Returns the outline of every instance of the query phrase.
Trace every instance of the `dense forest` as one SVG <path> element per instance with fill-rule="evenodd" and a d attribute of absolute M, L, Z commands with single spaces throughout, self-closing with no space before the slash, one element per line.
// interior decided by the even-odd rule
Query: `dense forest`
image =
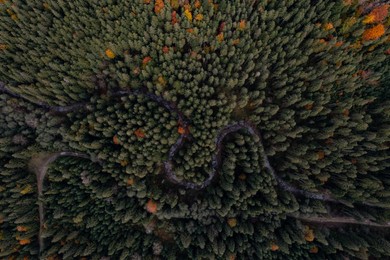
<path fill-rule="evenodd" d="M 74 0 L 0 0 L 0 259 L 238 259 L 388 259 L 390 255 L 390 16 L 388 1 L 319 0 Z"/>

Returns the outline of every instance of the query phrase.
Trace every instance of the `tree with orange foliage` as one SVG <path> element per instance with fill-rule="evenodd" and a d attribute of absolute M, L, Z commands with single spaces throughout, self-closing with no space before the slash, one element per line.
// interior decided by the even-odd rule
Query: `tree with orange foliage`
<path fill-rule="evenodd" d="M 367 29 L 363 32 L 362 38 L 364 41 L 375 40 L 379 39 L 383 34 L 384 36 L 385 31 L 385 27 L 383 24 L 379 24 L 377 25 Z"/>
<path fill-rule="evenodd" d="M 164 5 L 164 0 L 155 0 L 154 12 L 157 14 L 158 14 L 164 9 L 165 3 Z"/>
<path fill-rule="evenodd" d="M 387 16 L 388 14 L 389 4 L 384 4 L 374 8 L 365 18 L 363 21 L 363 23 L 367 24 L 378 23 L 382 22 Z"/>
<path fill-rule="evenodd" d="M 146 208 L 147 212 L 154 214 L 157 212 L 157 205 L 156 201 L 152 200 L 154 199 L 149 199 L 146 205 Z"/>

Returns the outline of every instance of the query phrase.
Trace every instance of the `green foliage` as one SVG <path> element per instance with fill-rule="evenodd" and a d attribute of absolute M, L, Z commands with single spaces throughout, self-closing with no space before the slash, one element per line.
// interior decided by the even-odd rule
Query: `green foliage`
<path fill-rule="evenodd" d="M 253 0 L 219 1 L 165 1 L 146 0 L 72 1 L 0 0 L 0 79 L 9 91 L 25 98 L 0 92 L 0 258 L 16 257 L 78 259 L 84 257 L 88 259 L 242 259 L 296 259 L 385 258 L 390 256 L 389 232 L 379 228 L 337 224 L 309 224 L 294 218 L 291 212 L 315 216 L 347 215 L 358 219 L 390 223 L 390 155 L 390 102 L 389 29 L 377 40 L 363 41 L 362 34 L 374 25 L 361 23 L 365 16 L 356 11 L 359 6 L 338 1 L 317 0 L 257 1 Z M 239 120 L 249 121 L 262 132 L 263 141 L 243 130 L 228 135 L 223 141 L 221 164 L 216 181 L 202 191 L 188 190 L 168 182 L 162 175 L 163 163 L 168 159 L 170 150 L 184 131 L 177 114 L 145 95 L 115 95 L 116 91 L 144 89 L 176 106 L 190 122 L 188 130 L 191 136 L 173 159 L 175 175 L 181 180 L 199 184 L 205 181 L 211 172 L 218 134 L 223 127 Z M 87 154 L 91 159 L 64 156 L 49 165 L 42 196 L 38 196 L 36 176 L 28 168 L 29 160 L 41 152 L 74 151 Z M 297 197 L 280 187 L 263 164 L 263 144 L 275 172 L 284 180 L 305 191 L 328 193 L 354 207 Z M 85 109 L 59 114 L 38 104 L 65 106 L 79 102 L 87 104 Z M 42 236 L 46 244 L 40 253 L 38 235 L 40 228 L 37 201 L 43 203 L 45 215 Z M 308 239 L 307 229 L 314 233 L 314 239 Z M 388 27 L 390 21 L 388 16 L 381 23 Z"/>

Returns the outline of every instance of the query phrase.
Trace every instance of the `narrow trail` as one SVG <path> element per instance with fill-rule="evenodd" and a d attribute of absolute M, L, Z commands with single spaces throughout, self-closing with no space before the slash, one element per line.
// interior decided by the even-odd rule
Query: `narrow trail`
<path fill-rule="evenodd" d="M 178 152 L 191 137 L 189 133 L 182 134 L 170 148 L 167 160 L 163 162 L 164 168 L 163 176 L 166 181 L 189 190 L 193 190 L 197 191 L 204 190 L 212 184 L 218 175 L 221 167 L 222 162 L 223 140 L 230 134 L 243 130 L 247 131 L 259 144 L 263 168 L 269 172 L 276 181 L 280 188 L 301 197 L 346 205 L 353 208 L 353 204 L 333 197 L 332 195 L 325 193 L 312 192 L 300 189 L 286 182 L 279 176 L 271 165 L 264 148 L 261 134 L 255 125 L 247 121 L 239 121 L 230 124 L 222 128 L 218 133 L 215 139 L 215 143 L 216 151 L 212 157 L 211 164 L 212 171 L 205 181 L 199 184 L 179 179 L 176 175 L 174 169 L 174 159 Z M 43 182 L 50 164 L 60 157 L 67 156 L 97 161 L 86 154 L 76 152 L 64 151 L 49 153 L 43 153 L 33 157 L 29 162 L 28 168 L 31 172 L 35 173 L 37 178 L 38 196 L 40 199 L 43 195 Z M 111 97 L 120 97 L 128 95 L 142 95 L 154 101 L 172 113 L 177 115 L 179 124 L 185 128 L 189 126 L 190 122 L 178 108 L 175 103 L 166 100 L 160 96 L 149 92 L 145 87 L 133 90 L 121 90 L 111 93 Z M 288 215 L 303 221 L 316 223 L 353 224 L 365 225 L 379 227 L 390 227 L 390 223 L 383 224 L 372 222 L 368 220 L 359 221 L 353 218 L 347 217 L 317 217 L 303 216 L 295 214 Z M 0 82 L 0 92 L 5 93 L 13 97 L 22 99 L 46 110 L 62 113 L 76 112 L 85 110 L 88 104 L 86 103 L 78 103 L 67 106 L 51 106 L 45 103 L 32 101 L 27 98 L 12 92 L 5 87 L 4 83 Z M 38 200 L 40 225 L 38 241 L 40 252 L 44 250 L 44 240 L 42 236 L 44 225 L 44 206 L 41 200 Z M 375 207 L 390 208 L 386 205 L 373 204 L 365 202 L 359 202 L 359 204 Z"/>
<path fill-rule="evenodd" d="M 262 140 L 261 134 L 255 125 L 247 121 L 239 121 L 228 125 L 220 130 L 215 140 L 216 151 L 212 158 L 211 162 L 212 172 L 204 182 L 199 184 L 179 179 L 176 175 L 174 169 L 174 157 L 183 146 L 187 140 L 191 139 L 190 133 L 185 133 L 180 135 L 176 142 L 170 148 L 167 161 L 163 162 L 164 168 L 164 177 L 169 182 L 187 189 L 199 191 L 208 187 L 214 181 L 217 176 L 221 166 L 221 156 L 223 148 L 223 141 L 226 136 L 240 130 L 246 130 L 255 138 L 259 140 L 263 167 L 270 173 L 277 182 L 279 187 L 296 195 L 305 197 L 307 198 L 342 204 L 353 208 L 353 203 L 334 198 L 332 195 L 326 193 L 312 192 L 300 189 L 286 182 L 279 176 L 271 165 L 269 159 L 266 154 Z M 190 124 L 190 120 L 186 118 L 182 112 L 178 109 L 175 103 L 166 100 L 162 97 L 150 92 L 145 86 L 144 88 L 118 90 L 108 94 L 113 97 L 120 97 L 128 95 L 142 95 L 154 101 L 166 109 L 171 113 L 177 115 L 179 124 L 186 129 Z M 0 91 L 14 97 L 22 99 L 43 108 L 57 112 L 64 113 L 81 111 L 87 107 L 88 103 L 78 103 L 67 106 L 51 106 L 45 103 L 34 102 L 18 94 L 14 93 L 6 88 L 4 83 L 0 82 Z M 360 204 L 375 207 L 390 208 L 390 206 L 364 202 L 357 202 Z"/>
<path fill-rule="evenodd" d="M 343 224 L 364 225 L 368 226 L 386 228 L 390 228 L 390 222 L 383 223 L 379 223 L 373 222 L 369 220 L 362 220 L 360 221 L 354 218 L 350 217 L 341 217 L 337 216 L 323 217 L 317 217 L 309 216 L 294 214 L 289 214 L 286 216 L 292 217 L 296 219 L 298 219 L 304 222 L 307 222 L 321 224 L 336 224 L 338 225 Z"/>
<path fill-rule="evenodd" d="M 72 157 L 76 157 L 86 159 L 92 159 L 88 155 L 76 152 L 62 151 L 64 152 L 45 153 L 39 154 L 31 158 L 28 165 L 28 170 L 36 174 L 38 194 L 38 199 L 39 221 L 39 232 L 38 237 L 39 251 L 42 252 L 44 248 L 44 240 L 42 236 L 44 228 L 44 207 L 43 203 L 41 199 L 39 199 L 43 197 L 43 182 L 50 164 L 56 160 L 60 157 L 68 156 Z"/>

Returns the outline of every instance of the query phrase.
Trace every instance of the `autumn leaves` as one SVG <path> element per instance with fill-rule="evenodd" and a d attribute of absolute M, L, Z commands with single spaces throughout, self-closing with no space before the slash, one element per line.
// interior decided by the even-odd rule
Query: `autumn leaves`
<path fill-rule="evenodd" d="M 170 1 L 158 0 L 154 1 L 148 0 L 144 0 L 144 4 L 150 5 L 154 4 L 154 8 L 153 10 L 156 15 L 162 15 L 165 9 L 167 9 L 168 5 L 171 10 L 171 24 L 174 26 L 186 21 L 190 24 L 196 26 L 196 24 L 204 20 L 205 16 L 204 12 L 208 12 L 203 8 L 201 1 L 197 0 L 190 3 L 190 1 L 169 0 Z M 225 31 L 224 33 L 225 22 L 221 22 L 215 36 L 216 41 L 220 43 L 225 40 Z M 241 20 L 237 23 L 238 25 L 232 29 L 242 31 L 247 28 L 247 20 Z M 211 0 L 206 3 L 214 10 L 218 10 L 218 4 L 216 4 Z M 197 31 L 193 28 L 184 28 L 189 33 L 193 34 Z M 237 45 L 239 42 L 238 38 L 232 41 L 233 45 Z M 168 52 L 168 50 L 164 50 L 164 54 Z"/>
<path fill-rule="evenodd" d="M 155 201 L 151 199 L 149 199 L 148 202 L 147 202 L 145 207 L 147 212 L 151 213 L 152 214 L 158 213 L 157 212 L 158 206 L 156 201 Z"/>
<path fill-rule="evenodd" d="M 363 39 L 363 40 L 367 41 L 371 40 L 375 40 L 381 37 L 385 32 L 385 28 L 383 24 L 379 24 L 365 30 L 362 37 Z"/>
<path fill-rule="evenodd" d="M 389 38 L 382 40 L 390 23 L 390 19 L 388 15 L 389 4 L 381 4 L 372 9 L 367 15 L 363 15 L 365 9 L 364 5 L 358 7 L 353 16 L 343 17 L 334 24 L 330 22 L 322 24 L 316 24 L 317 26 L 321 26 L 324 30 L 329 32 L 329 35 L 324 39 L 320 39 L 319 42 L 324 44 L 324 46 L 329 43 L 333 39 L 344 38 L 344 40 L 339 40 L 334 43 L 332 47 L 340 47 L 347 43 L 348 48 L 359 50 L 368 44 L 372 44 L 368 50 L 371 51 L 378 46 L 378 45 L 390 40 Z M 351 1 L 344 1 L 344 5 L 352 5 Z"/>
<path fill-rule="evenodd" d="M 105 52 L 106 56 L 110 59 L 114 59 L 116 56 L 116 54 L 110 49 L 106 49 Z"/>
<path fill-rule="evenodd" d="M 143 130 L 140 128 L 139 128 L 133 132 L 135 136 L 136 136 L 141 139 L 144 138 L 145 138 L 145 134 Z M 116 145 L 120 145 L 121 143 L 120 139 L 119 139 L 118 135 L 114 135 L 113 138 L 113 143 Z"/>
<path fill-rule="evenodd" d="M 156 0 L 154 8 L 154 11 L 156 14 L 161 12 L 164 7 L 164 0 Z"/>
<path fill-rule="evenodd" d="M 308 226 L 304 226 L 303 229 L 303 236 L 305 241 L 309 243 L 309 253 L 314 254 L 318 253 L 319 249 L 316 245 L 312 244 L 312 243 L 315 239 L 315 234 L 313 229 L 312 228 Z M 270 243 L 270 250 L 272 251 L 276 251 L 280 250 L 280 247 L 276 241 L 274 241 Z"/>
<path fill-rule="evenodd" d="M 189 127 L 187 126 L 183 126 L 183 125 L 179 123 L 178 126 L 177 130 L 178 134 L 182 135 L 186 135 L 190 133 Z M 142 139 L 146 137 L 147 137 L 143 129 L 141 128 L 137 128 L 133 133 L 138 139 Z M 115 145 L 119 145 L 121 144 L 120 137 L 119 139 L 118 135 L 114 135 L 112 140 Z"/>
<path fill-rule="evenodd" d="M 18 225 L 16 228 L 17 232 L 18 230 L 18 235 L 16 237 L 17 240 L 20 245 L 26 245 L 31 243 L 31 239 L 23 236 L 24 233 L 27 232 L 30 228 L 26 226 L 22 225 Z"/>
<path fill-rule="evenodd" d="M 389 4 L 384 4 L 374 8 L 369 14 L 364 17 L 363 23 L 368 25 L 372 25 L 373 26 L 367 28 L 364 32 L 362 38 L 366 41 L 379 39 L 385 32 L 385 26 L 383 23 L 388 14 Z"/>

